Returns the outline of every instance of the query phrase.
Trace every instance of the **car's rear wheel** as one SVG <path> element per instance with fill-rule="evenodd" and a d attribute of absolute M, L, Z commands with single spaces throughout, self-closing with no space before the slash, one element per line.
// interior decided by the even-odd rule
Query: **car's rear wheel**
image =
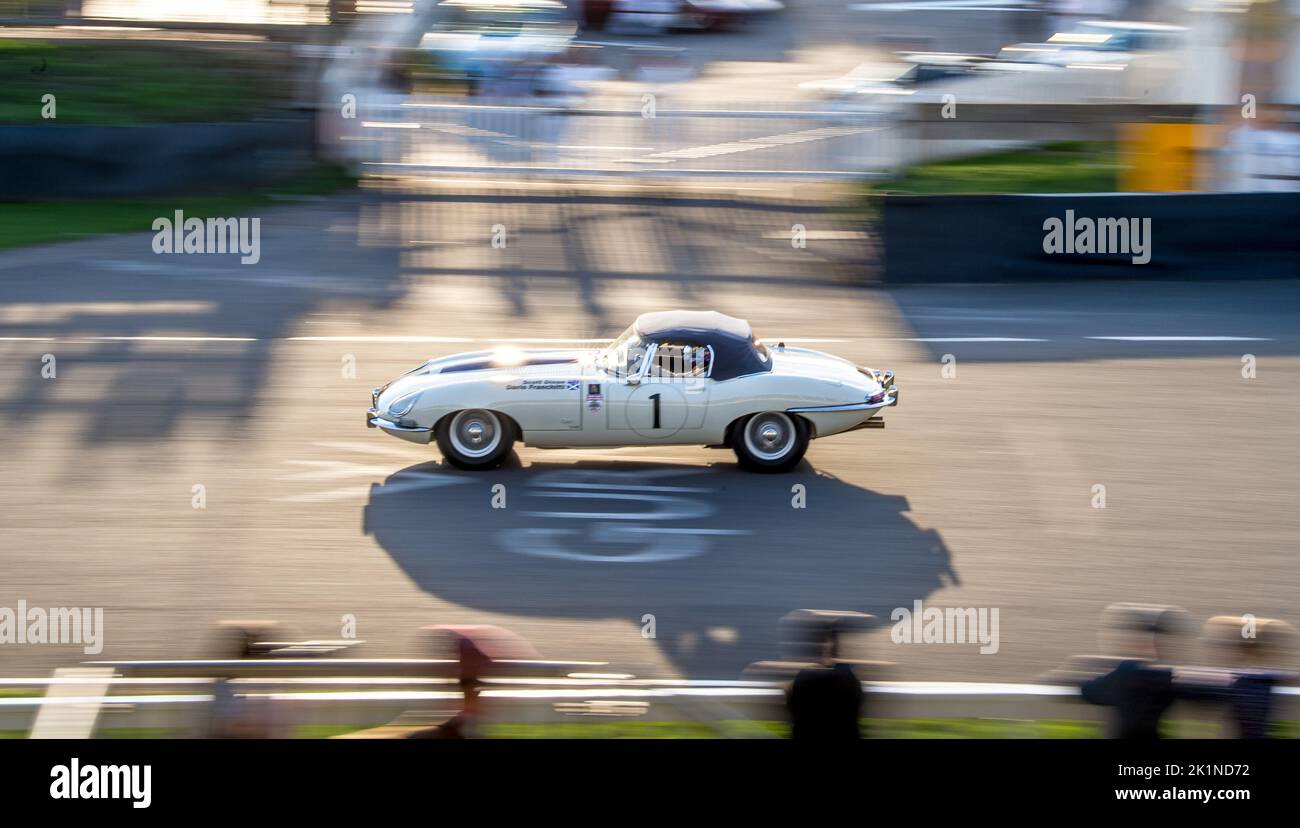
<path fill-rule="evenodd" d="M 461 469 L 474 470 L 497 467 L 510 451 L 515 439 L 513 424 L 495 412 L 478 409 L 471 409 L 456 412 L 443 418 L 436 428 L 436 441 L 444 457 L 453 465 Z"/>
<path fill-rule="evenodd" d="M 807 424 L 800 418 L 780 412 L 763 412 L 752 416 L 738 425 L 732 441 L 733 446 L 741 465 L 753 471 L 775 473 L 785 472 L 794 468 L 802 459 L 808 447 L 809 433 Z"/>

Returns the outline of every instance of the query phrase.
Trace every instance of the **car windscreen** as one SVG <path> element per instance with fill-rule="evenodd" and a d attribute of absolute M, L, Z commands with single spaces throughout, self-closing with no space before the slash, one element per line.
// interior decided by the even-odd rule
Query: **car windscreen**
<path fill-rule="evenodd" d="M 614 376 L 626 376 L 640 373 L 646 352 L 645 346 L 633 325 L 622 333 L 619 337 L 597 356 L 596 363 L 599 368 Z"/>

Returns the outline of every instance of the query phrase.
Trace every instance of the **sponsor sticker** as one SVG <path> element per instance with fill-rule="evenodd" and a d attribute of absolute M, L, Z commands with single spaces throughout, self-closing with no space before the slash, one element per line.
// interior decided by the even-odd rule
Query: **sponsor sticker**
<path fill-rule="evenodd" d="M 536 379 L 530 379 L 506 385 L 506 390 L 522 390 L 526 391 L 537 390 L 553 390 L 576 391 L 580 389 L 582 383 L 578 380 Z"/>

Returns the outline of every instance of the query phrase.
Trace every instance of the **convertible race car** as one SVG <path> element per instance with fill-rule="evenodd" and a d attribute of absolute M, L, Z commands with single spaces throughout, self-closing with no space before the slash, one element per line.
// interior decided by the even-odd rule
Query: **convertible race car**
<path fill-rule="evenodd" d="M 863 428 L 883 426 L 882 409 L 898 404 L 898 393 L 892 372 L 860 367 L 830 354 L 757 341 L 748 323 L 716 312 L 669 311 L 643 314 L 608 347 L 583 350 L 518 350 L 512 348 L 466 353 L 428 361 L 373 392 L 366 425 L 418 444 L 435 441 L 447 461 L 462 469 L 497 467 L 517 439 L 531 447 L 552 448 L 687 445 L 733 448 L 742 466 L 760 472 L 784 472 L 799 464 L 811 439 Z"/>

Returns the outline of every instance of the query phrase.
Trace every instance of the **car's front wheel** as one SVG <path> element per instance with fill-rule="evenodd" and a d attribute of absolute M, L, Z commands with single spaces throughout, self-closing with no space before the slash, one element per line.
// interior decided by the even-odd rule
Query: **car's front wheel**
<path fill-rule="evenodd" d="M 780 412 L 763 412 L 750 417 L 739 425 L 733 436 L 732 444 L 741 465 L 753 471 L 775 473 L 792 470 L 802 459 L 809 444 L 809 432 L 807 424 L 800 418 Z"/>
<path fill-rule="evenodd" d="M 498 466 L 510 451 L 515 439 L 513 424 L 495 412 L 475 409 L 459 411 L 445 417 L 438 424 L 435 434 L 439 449 L 448 462 L 461 469 L 472 470 L 488 469 Z"/>

